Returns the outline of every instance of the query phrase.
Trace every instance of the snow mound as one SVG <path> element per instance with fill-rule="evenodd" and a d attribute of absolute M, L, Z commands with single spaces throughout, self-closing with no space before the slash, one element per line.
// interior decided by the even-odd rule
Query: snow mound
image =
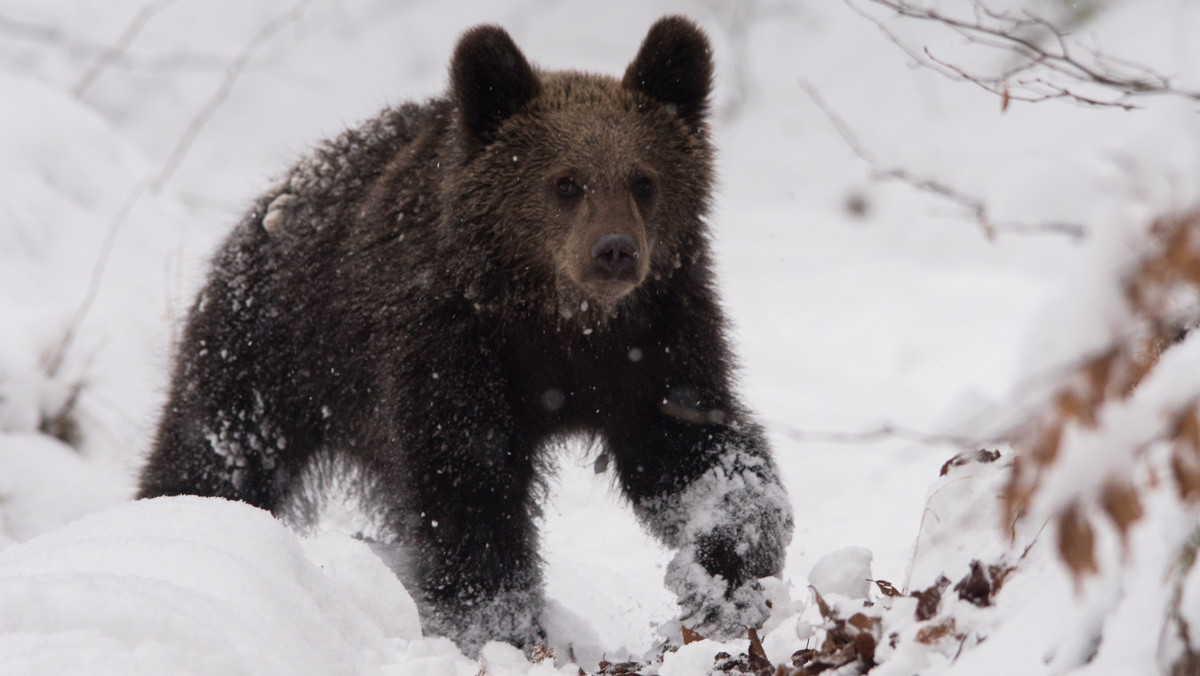
<path fill-rule="evenodd" d="M 8 539 L 22 541 L 70 523 L 88 512 L 97 511 L 126 499 L 130 479 L 118 469 L 82 455 L 55 439 L 35 433 L 12 433 L 0 435 L 0 549 L 4 548 Z M 44 485 L 44 477 L 54 477 L 55 491 L 46 491 Z M 70 500 L 63 500 L 64 495 L 72 496 Z"/>
<path fill-rule="evenodd" d="M 400 656 L 396 642 L 421 638 L 416 608 L 398 581 L 365 544 L 331 534 L 303 542 L 265 512 L 243 504 L 216 499 L 181 497 L 136 502 L 102 512 L 24 543 L 13 545 L 0 553 L 0 673 L 25 674 L 355 674 L 375 672 Z"/>
<path fill-rule="evenodd" d="M 870 590 L 872 552 L 868 549 L 860 547 L 848 547 L 821 557 L 813 567 L 808 578 L 811 585 L 823 596 L 839 594 L 851 599 L 866 599 Z"/>

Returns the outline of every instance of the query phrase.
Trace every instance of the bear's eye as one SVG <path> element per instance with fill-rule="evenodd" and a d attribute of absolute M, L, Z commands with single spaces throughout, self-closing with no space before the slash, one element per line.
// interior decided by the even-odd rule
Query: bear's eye
<path fill-rule="evenodd" d="M 570 198 L 579 196 L 581 193 L 581 189 L 579 185 L 573 178 L 564 176 L 557 179 L 555 185 L 557 193 L 562 197 Z"/>
<path fill-rule="evenodd" d="M 654 192 L 654 181 L 648 177 L 643 176 L 638 178 L 633 182 L 631 187 L 634 195 L 639 198 L 649 198 L 653 196 Z"/>

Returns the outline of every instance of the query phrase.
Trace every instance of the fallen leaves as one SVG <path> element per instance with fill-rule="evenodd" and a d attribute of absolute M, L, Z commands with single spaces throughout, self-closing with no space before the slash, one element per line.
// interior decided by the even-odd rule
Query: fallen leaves
<path fill-rule="evenodd" d="M 697 632 L 685 626 L 681 628 L 682 632 L 683 644 L 688 645 L 705 639 L 703 636 Z"/>
<path fill-rule="evenodd" d="M 972 452 L 966 452 L 955 455 L 944 463 L 940 470 L 939 476 L 946 476 L 952 468 L 963 466 L 975 463 L 992 463 L 999 459 L 1001 455 L 999 451 L 995 450 L 980 449 Z"/>
<path fill-rule="evenodd" d="M 973 560 L 970 565 L 970 572 L 953 587 L 959 598 L 979 607 L 988 607 L 992 605 L 993 598 L 1003 585 L 1010 573 L 1014 571 L 1016 567 L 999 564 L 993 564 L 986 567 L 978 560 Z"/>
<path fill-rule="evenodd" d="M 978 607 L 990 607 L 1015 566 L 1002 564 L 986 565 L 978 560 L 972 560 L 968 573 L 951 586 L 951 580 L 942 574 L 928 588 L 905 593 L 886 580 L 870 580 L 885 600 L 912 598 L 916 604 L 898 605 L 885 601 L 863 601 L 860 610 L 855 603 L 848 609 L 844 599 L 837 603 L 828 602 L 815 588 L 809 588 L 822 621 L 818 632 L 819 645 L 794 651 L 787 663 L 774 664 L 770 659 L 757 630 L 748 629 L 746 651 L 735 655 L 722 651 L 714 654 L 710 675 L 788 676 L 812 676 L 836 672 L 840 676 L 869 673 L 878 663 L 881 641 L 885 642 L 884 649 L 895 648 L 902 638 L 896 633 L 884 636 L 886 614 L 901 608 L 910 609 L 917 624 L 905 633 L 909 640 L 930 647 L 949 640 L 961 644 L 968 640 L 968 634 L 957 617 L 953 605 L 947 606 L 947 598 L 955 598 Z M 638 676 L 651 666 L 631 661 L 618 663 L 601 661 L 595 674 L 599 676 Z M 687 627 L 681 627 L 683 646 L 707 640 L 701 634 Z"/>
<path fill-rule="evenodd" d="M 749 646 L 747 654 L 747 662 L 753 673 L 771 673 L 774 669 L 766 654 L 761 642 L 755 629 L 749 629 L 748 633 L 749 637 Z"/>
<path fill-rule="evenodd" d="M 1101 505 L 1103 510 L 1117 527 L 1122 539 L 1123 544 L 1127 543 L 1128 530 L 1131 526 L 1142 518 L 1144 512 L 1137 491 L 1126 482 L 1114 480 L 1106 484 L 1101 495 Z"/>
<path fill-rule="evenodd" d="M 747 652 L 735 657 L 726 652 L 717 653 L 714 658 L 714 667 L 711 673 L 738 674 L 750 674 L 756 676 L 793 676 L 807 673 L 782 665 L 777 667 L 771 663 L 767 656 L 755 629 L 748 629 L 749 646 Z"/>
<path fill-rule="evenodd" d="M 1094 556 L 1094 534 L 1090 524 L 1077 503 L 1074 503 L 1058 515 L 1059 532 L 1058 549 L 1061 557 L 1078 582 L 1083 576 L 1097 573 L 1099 569 Z"/>
<path fill-rule="evenodd" d="M 617 663 L 613 663 L 603 660 L 598 663 L 599 671 L 596 672 L 597 676 L 640 676 L 639 670 L 643 665 L 637 662 L 629 661 Z"/>
<path fill-rule="evenodd" d="M 916 642 L 926 645 L 931 645 L 949 636 L 955 635 L 956 621 L 952 616 L 939 622 L 922 627 L 917 633 L 915 637 Z"/>
<path fill-rule="evenodd" d="M 889 582 L 885 580 L 869 580 L 876 585 L 882 595 L 891 598 L 903 596 L 903 593 L 897 589 Z"/>
<path fill-rule="evenodd" d="M 825 636 L 819 649 L 802 649 L 792 654 L 790 664 L 772 664 L 766 654 L 756 630 L 748 630 L 749 645 L 747 651 L 735 657 L 723 652 L 716 655 L 712 674 L 752 674 L 756 676 L 810 676 L 831 670 L 849 668 L 838 673 L 865 673 L 875 665 L 875 652 L 881 628 L 881 618 L 858 612 L 845 619 L 841 618 L 816 590 L 810 587 L 825 623 Z"/>
<path fill-rule="evenodd" d="M 943 574 L 927 589 L 911 594 L 918 601 L 915 615 L 917 620 L 923 621 L 928 620 L 935 616 L 940 606 L 942 593 L 951 583 Z"/>
<path fill-rule="evenodd" d="M 1171 470 L 1176 480 L 1180 498 L 1194 505 L 1200 503 L 1200 407 L 1194 402 L 1177 416 L 1170 438 L 1173 445 L 1173 451 L 1170 461 Z"/>

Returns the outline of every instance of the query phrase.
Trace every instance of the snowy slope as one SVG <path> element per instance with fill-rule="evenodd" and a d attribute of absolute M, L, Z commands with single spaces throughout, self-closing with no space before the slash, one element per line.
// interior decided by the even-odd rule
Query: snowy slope
<path fill-rule="evenodd" d="M 990 609 L 948 600 L 934 619 L 915 622 L 910 599 L 889 600 L 880 626 L 902 638 L 879 649 L 877 673 L 1151 673 L 1161 662 L 1160 629 L 1172 589 L 1163 581 L 1195 519 L 1160 490 L 1151 497 L 1124 558 L 1112 532 L 1101 532 L 1109 567 L 1078 589 L 1038 521 L 1012 543 L 1000 532 L 998 499 L 1011 458 L 959 467 L 939 479 L 942 463 L 1022 418 L 1035 385 L 1106 342 L 1122 317 L 1118 276 L 1138 257 L 1151 218 L 1193 206 L 1200 191 L 1200 122 L 1193 104 L 1170 97 L 1144 98 L 1138 111 L 1089 108 L 1062 102 L 1002 105 L 995 95 L 920 67 L 855 7 L 883 20 L 901 41 L 977 67 L 1003 65 L 1005 57 L 932 24 L 900 20 L 867 2 L 691 2 L 553 3 L 542 1 L 224 0 L 0 0 L 0 674 L 117 673 L 476 673 L 481 669 L 442 639 L 419 637 L 407 596 L 366 548 L 333 534 L 302 540 L 254 509 L 187 498 L 126 505 L 160 403 L 174 331 L 205 269 L 205 258 L 250 200 L 307 147 L 391 103 L 441 93 L 449 54 L 461 30 L 480 22 L 503 23 L 531 59 L 545 67 L 621 73 L 653 19 L 669 11 L 690 14 L 711 33 L 718 65 L 715 128 L 722 182 L 713 221 L 724 300 L 734 323 L 744 389 L 771 433 L 798 519 L 765 651 L 771 661 L 785 664 L 823 622 L 807 585 L 830 582 L 814 565 L 861 571 L 866 548 L 872 576 L 913 591 L 967 575 L 971 559 L 1014 561 L 1034 541 Z M 675 608 L 661 581 L 670 554 L 645 536 L 582 448 L 563 456 L 543 531 L 555 667 L 496 644 L 484 651 L 488 673 L 566 673 L 654 653 Z M 1169 74 L 1180 88 L 1200 80 L 1200 9 L 1185 0 L 1111 0 L 1085 25 L 1088 42 Z M 878 174 L 894 167 L 938 181 L 985 202 L 996 223 L 1068 222 L 1087 229 L 1082 240 L 1052 233 L 986 235 L 973 215 L 956 203 Z M 703 641 L 667 655 L 659 673 L 704 673 L 722 647 Z M 1193 339 L 1158 389 L 1188 392 Z M 917 633 L 951 616 L 967 641 L 921 643 Z M 992 5 L 1056 11 L 1063 2 L 1012 0 Z M 828 112 L 846 125 L 874 168 L 838 133 Z M 862 601 L 832 588 L 830 602 L 850 610 Z"/>
<path fill-rule="evenodd" d="M 390 572 L 365 544 L 337 534 L 301 543 L 267 513 L 233 502 L 186 498 L 133 503 L 89 517 L 4 552 L 0 582 L 0 605 L 7 609 L 0 619 L 0 664 L 7 673 L 172 673 L 217 674 L 245 673 L 247 663 L 260 673 L 364 673 L 396 650 L 391 640 L 420 637 L 416 607 Z"/>

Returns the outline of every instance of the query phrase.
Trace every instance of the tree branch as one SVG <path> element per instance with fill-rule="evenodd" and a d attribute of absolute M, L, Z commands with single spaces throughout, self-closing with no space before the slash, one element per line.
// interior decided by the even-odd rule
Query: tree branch
<path fill-rule="evenodd" d="M 70 93 L 78 98 L 82 97 L 106 69 L 122 57 L 144 27 L 154 15 L 173 4 L 176 0 L 159 0 L 157 2 L 143 6 L 134 17 L 120 37 L 116 44 L 104 50 L 72 88 Z"/>
<path fill-rule="evenodd" d="M 105 67 L 151 71 L 223 71 L 227 64 L 227 57 L 216 54 L 191 52 L 139 53 L 127 50 L 119 52 L 118 57 L 106 63 Z M 115 48 L 110 45 L 100 44 L 65 32 L 57 27 L 35 23 L 0 14 L 0 33 L 16 40 L 53 45 L 85 57 L 90 55 L 98 60 Z"/>
<path fill-rule="evenodd" d="M 1019 59 L 1017 64 L 993 75 L 970 72 L 936 55 L 927 47 L 916 51 L 897 37 L 885 20 L 863 9 L 851 0 L 844 0 L 850 8 L 876 25 L 889 40 L 901 47 L 914 62 L 957 81 L 968 82 L 1001 97 L 1006 107 L 1010 101 L 1037 102 L 1058 99 L 1095 107 L 1138 108 L 1137 99 L 1149 96 L 1170 96 L 1200 102 L 1200 90 L 1178 88 L 1169 77 L 1143 65 L 1105 55 L 1096 49 L 1084 47 L 1069 32 L 1046 19 L 1026 11 L 1016 15 L 987 8 L 981 0 L 972 0 L 973 19 L 963 19 L 904 0 L 864 0 L 889 10 L 903 18 L 936 23 L 946 27 L 973 44 L 1008 53 Z M 1080 88 L 1097 87 L 1110 95 L 1095 97 Z"/>
<path fill-rule="evenodd" d="M 898 426 L 889 422 L 880 423 L 877 427 L 854 431 L 810 430 L 797 428 L 783 423 L 769 422 L 768 426 L 783 434 L 793 441 L 801 443 L 850 444 L 866 444 L 895 439 L 930 446 L 951 446 L 963 449 L 976 449 L 980 447 L 1003 443 L 1003 439 L 981 439 L 959 435 L 929 433 Z"/>
<path fill-rule="evenodd" d="M 93 306 L 120 230 L 139 201 L 149 192 L 158 193 L 170 180 L 204 126 L 228 96 L 237 80 L 253 57 L 281 31 L 299 20 L 314 0 L 300 0 L 288 10 L 265 24 L 245 43 L 241 51 L 227 67 L 220 85 L 192 118 L 170 153 L 159 168 L 141 179 L 126 195 L 106 230 L 105 238 L 92 271 L 85 295 L 57 346 L 47 357 L 46 368 L 49 375 L 54 376 L 61 367 L 80 327 Z"/>
<path fill-rule="evenodd" d="M 992 220 L 986 204 L 982 199 L 965 193 L 948 184 L 932 178 L 918 175 L 902 167 L 884 166 L 859 140 L 846 123 L 827 103 L 810 83 L 802 82 L 801 86 L 838 132 L 854 154 L 870 165 L 873 178 L 901 181 L 922 192 L 933 195 L 957 206 L 968 212 L 987 238 L 992 241 L 1000 234 L 1027 235 L 1053 234 L 1062 235 L 1077 241 L 1086 237 L 1086 229 L 1077 224 L 1062 222 L 1049 222 L 1033 224 L 1021 223 L 998 223 Z"/>

